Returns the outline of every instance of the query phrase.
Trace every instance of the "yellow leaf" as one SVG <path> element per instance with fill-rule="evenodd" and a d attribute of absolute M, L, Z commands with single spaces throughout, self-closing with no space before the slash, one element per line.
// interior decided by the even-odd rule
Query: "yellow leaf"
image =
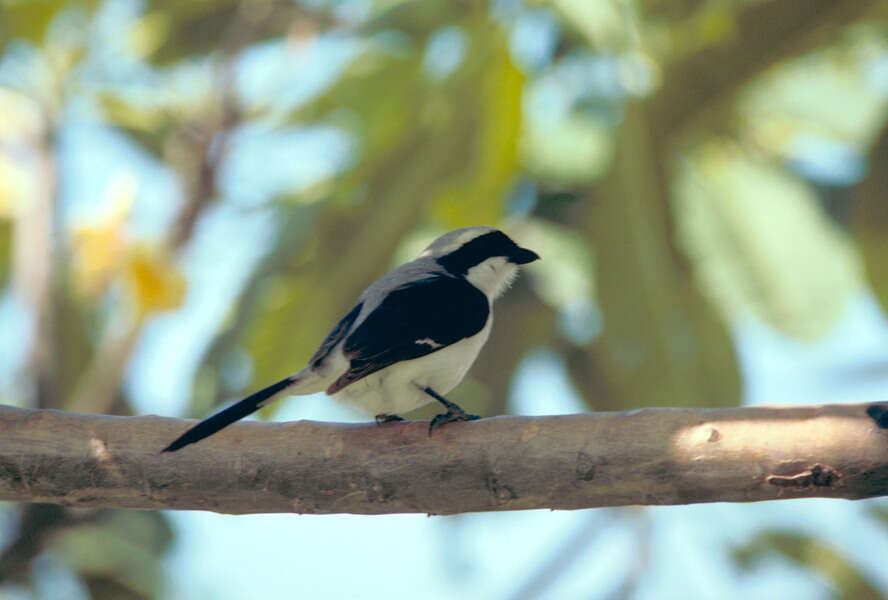
<path fill-rule="evenodd" d="M 129 46 L 138 56 L 144 58 L 156 52 L 163 44 L 169 35 L 170 23 L 170 15 L 160 11 L 154 11 L 137 20 L 130 29 Z"/>
<path fill-rule="evenodd" d="M 122 175 L 113 179 L 106 193 L 113 205 L 110 214 L 102 220 L 76 228 L 72 239 L 73 253 L 73 276 L 76 289 L 88 298 L 95 298 L 104 292 L 112 280 L 120 271 L 129 242 L 126 237 L 125 228 L 135 194 L 135 181 L 130 176 Z"/>
<path fill-rule="evenodd" d="M 127 286 L 135 301 L 139 315 L 143 316 L 150 312 L 168 310 L 179 307 L 184 300 L 186 289 L 186 280 L 169 255 L 158 247 L 141 245 L 132 248 L 127 257 L 124 275 Z"/>
<path fill-rule="evenodd" d="M 515 179 L 518 161 L 518 143 L 521 126 L 521 100 L 525 77 L 511 59 L 506 38 L 497 32 L 485 29 L 475 36 L 474 47 L 478 55 L 484 57 L 484 71 L 480 90 L 474 90 L 477 86 L 472 81 L 473 91 L 478 95 L 469 97 L 460 110 L 475 112 L 462 117 L 463 126 L 476 128 L 471 147 L 466 148 L 465 168 L 450 178 L 444 188 L 436 195 L 432 208 L 433 217 L 450 228 L 468 225 L 498 223 L 502 217 L 503 198 Z"/>

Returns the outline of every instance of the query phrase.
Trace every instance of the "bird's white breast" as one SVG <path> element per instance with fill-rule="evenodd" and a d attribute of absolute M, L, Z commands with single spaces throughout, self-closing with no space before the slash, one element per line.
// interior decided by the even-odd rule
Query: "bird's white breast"
<path fill-rule="evenodd" d="M 490 317 L 481 331 L 475 335 L 419 358 L 396 363 L 351 384 L 332 396 L 337 400 L 359 408 L 371 414 L 402 414 L 436 400 L 423 391 L 427 386 L 443 396 L 461 382 L 488 338 L 493 320 L 491 309 Z"/>

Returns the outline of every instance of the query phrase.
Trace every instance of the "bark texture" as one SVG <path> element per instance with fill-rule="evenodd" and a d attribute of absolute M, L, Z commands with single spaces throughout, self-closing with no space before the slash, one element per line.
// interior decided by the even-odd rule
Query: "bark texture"
<path fill-rule="evenodd" d="M 542 508 L 567 509 L 625 505 L 658 505 L 724 501 L 738 502 L 813 497 L 856 499 L 888 495 L 888 403 L 785 407 L 755 407 L 724 409 L 643 409 L 634 411 L 546 417 L 499 417 L 444 426 L 429 437 L 427 423 L 341 424 L 304 421 L 288 423 L 240 423 L 179 452 L 163 454 L 159 451 L 193 422 L 152 416 L 118 417 L 0 407 L 0 500 L 62 504 L 83 507 L 201 510 L 235 514 L 273 512 L 383 514 L 388 513 L 451 513 Z"/>

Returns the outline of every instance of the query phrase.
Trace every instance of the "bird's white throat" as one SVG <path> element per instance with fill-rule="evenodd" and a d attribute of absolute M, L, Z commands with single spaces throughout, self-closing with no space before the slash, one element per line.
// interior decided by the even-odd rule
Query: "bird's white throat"
<path fill-rule="evenodd" d="M 518 266 L 503 257 L 492 257 L 469 269 L 466 275 L 467 280 L 484 293 L 491 301 L 497 298 L 506 291 L 518 275 Z"/>

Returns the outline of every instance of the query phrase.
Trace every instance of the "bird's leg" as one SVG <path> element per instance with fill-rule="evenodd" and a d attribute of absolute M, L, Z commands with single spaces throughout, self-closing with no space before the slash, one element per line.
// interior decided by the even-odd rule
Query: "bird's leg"
<path fill-rule="evenodd" d="M 380 413 L 375 416 L 375 421 L 377 425 L 381 425 L 385 423 L 393 422 L 406 421 L 403 417 L 393 414 Z"/>
<path fill-rule="evenodd" d="M 467 421 L 481 419 L 476 415 L 466 413 L 461 407 L 437 393 L 429 387 L 425 387 L 423 391 L 437 400 L 442 403 L 448 412 L 436 416 L 430 421 L 429 430 L 429 437 L 435 427 L 448 423 L 458 421 Z"/>

